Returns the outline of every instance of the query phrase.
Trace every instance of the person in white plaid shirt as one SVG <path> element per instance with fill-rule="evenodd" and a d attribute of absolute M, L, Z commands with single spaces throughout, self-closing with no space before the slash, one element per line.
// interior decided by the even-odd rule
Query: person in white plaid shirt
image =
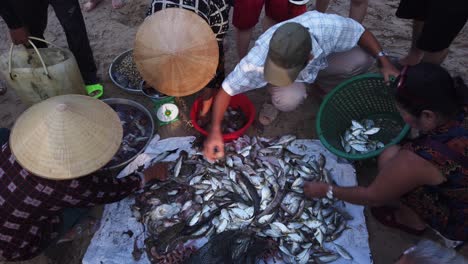
<path fill-rule="evenodd" d="M 216 97 L 213 108 L 212 127 L 204 147 L 204 153 L 207 158 L 212 160 L 224 157 L 224 145 L 221 132 L 221 123 L 226 109 L 232 96 L 251 90 L 266 87 L 269 83 L 274 107 L 281 111 L 290 111 L 296 108 L 307 96 L 305 83 L 316 83 L 323 91 L 328 92 L 340 82 L 353 76 L 367 71 L 373 62 L 369 55 L 378 58 L 381 65 L 381 70 L 387 82 L 390 75 L 398 76 L 398 72 L 389 60 L 375 37 L 360 24 L 352 19 L 330 14 L 323 14 L 316 11 L 311 11 L 297 17 L 275 25 L 258 38 L 255 45 L 223 82 L 222 88 Z"/>

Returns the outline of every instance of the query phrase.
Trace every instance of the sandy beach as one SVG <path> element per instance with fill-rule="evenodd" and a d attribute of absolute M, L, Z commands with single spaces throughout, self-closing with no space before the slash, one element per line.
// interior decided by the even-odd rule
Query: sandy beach
<path fill-rule="evenodd" d="M 138 101 L 150 108 L 151 103 L 146 97 L 127 94 L 114 85 L 108 75 L 108 68 L 113 59 L 120 53 L 133 47 L 134 39 L 138 27 L 143 20 L 149 4 L 149 0 L 129 0 L 126 6 L 118 10 L 113 10 L 110 0 L 104 0 L 94 11 L 84 14 L 89 37 L 98 69 L 98 73 L 105 88 L 105 98 L 114 97 L 124 97 Z M 405 54 L 410 45 L 411 35 L 411 21 L 396 18 L 395 13 L 399 0 L 374 0 L 369 3 L 368 14 L 362 24 L 373 33 L 385 49 L 393 56 L 400 57 Z M 294 111 L 280 114 L 273 124 L 260 131 L 253 130 L 248 133 L 259 133 L 267 137 L 291 133 L 295 134 L 300 138 L 315 138 L 315 117 L 319 106 L 317 99 L 313 97 L 313 92 L 309 96 L 303 105 Z M 384 227 L 367 214 L 371 248 L 375 264 L 382 264 L 393 263 L 403 250 L 416 241 L 417 237 L 410 236 Z M 450 52 L 443 65 L 453 75 L 461 75 L 468 83 L 468 26 L 465 27 L 450 47 Z M 23 263 L 80 263 L 91 237 L 89 235 L 71 243 L 60 246 L 58 251 Z M 0 127 L 11 128 L 15 120 L 26 108 L 11 89 L 6 94 L 0 97 Z M 49 41 L 63 47 L 67 47 L 65 35 L 52 9 L 49 9 L 49 19 L 45 37 Z M 234 37 L 234 31 L 232 25 L 226 38 L 226 72 L 232 71 L 237 62 L 237 56 Z M 370 182 L 376 173 L 375 163 L 367 162 L 357 166 L 358 179 L 362 185 Z M 349 0 L 334 0 L 330 5 L 328 12 L 347 16 L 349 8 Z M 0 53 L 6 53 L 11 45 L 8 29 L 3 21 L 0 24 L 0 33 L 3 37 L 0 43 Z M 263 102 L 269 100 L 265 89 L 247 93 L 259 111 Z M 189 129 L 169 131 L 163 129 L 160 133 L 172 136 L 194 133 Z M 187 114 L 194 95 L 183 99 L 185 107 L 181 107 L 182 111 Z M 254 40 L 261 32 L 260 22 L 255 29 Z M 309 9 L 313 10 L 313 2 Z"/>

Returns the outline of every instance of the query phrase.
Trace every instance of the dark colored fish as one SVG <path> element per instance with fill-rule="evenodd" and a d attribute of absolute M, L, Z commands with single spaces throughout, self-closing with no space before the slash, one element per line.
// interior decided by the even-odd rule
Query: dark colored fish
<path fill-rule="evenodd" d="M 281 203 L 286 193 L 286 191 L 284 190 L 278 190 L 278 192 L 276 193 L 274 198 L 272 202 L 267 206 L 263 212 L 256 216 L 256 218 L 257 220 L 261 218 L 263 216 L 271 214 Z"/>
<path fill-rule="evenodd" d="M 250 196 L 252 198 L 254 209 L 254 215 L 258 215 L 257 214 L 260 208 L 260 205 L 261 199 L 256 189 L 247 177 L 241 172 L 240 171 L 237 175 L 239 176 L 239 178 L 244 184 L 246 186 Z"/>
<path fill-rule="evenodd" d="M 258 238 L 252 233 L 248 233 L 240 231 L 226 231 L 212 237 L 209 241 L 185 262 L 187 264 L 216 264 L 220 263 L 241 264 L 255 264 L 263 253 L 268 249 L 269 245 L 268 241 Z"/>

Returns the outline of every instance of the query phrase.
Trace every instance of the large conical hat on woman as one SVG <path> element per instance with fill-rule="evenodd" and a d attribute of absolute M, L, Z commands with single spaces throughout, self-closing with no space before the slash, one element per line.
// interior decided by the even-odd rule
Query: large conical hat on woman
<path fill-rule="evenodd" d="M 204 88 L 214 76 L 217 68 L 219 57 L 218 45 L 214 34 L 207 22 L 193 12 L 179 8 L 169 8 L 157 12 L 146 19 L 140 27 L 137 33 L 134 50 L 134 59 L 137 67 L 143 79 L 151 86 L 163 94 L 174 96 L 184 96 L 192 94 Z"/>
<path fill-rule="evenodd" d="M 118 150 L 122 140 L 123 130 L 118 115 L 110 106 L 99 100 L 84 95 L 63 95 L 50 98 L 29 108 L 17 119 L 12 130 L 10 138 L 10 146 L 14 155 L 19 163 L 32 174 L 46 178 L 57 180 L 71 179 L 87 175 L 101 168 L 109 162 Z"/>

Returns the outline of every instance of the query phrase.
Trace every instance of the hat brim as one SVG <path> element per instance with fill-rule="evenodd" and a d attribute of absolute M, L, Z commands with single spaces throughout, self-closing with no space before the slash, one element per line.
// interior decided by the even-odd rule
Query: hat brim
<path fill-rule="evenodd" d="M 216 74 L 219 61 L 219 49 L 215 34 L 207 22 L 194 12 L 179 8 L 168 8 L 156 12 L 145 20 L 138 30 L 135 41 L 134 56 L 136 67 L 147 84 L 163 94 L 176 97 L 187 96 L 195 93 L 206 87 Z"/>
<path fill-rule="evenodd" d="M 34 105 L 25 111 L 16 121 L 12 129 L 9 141 L 11 150 L 19 164 L 28 171 L 37 176 L 53 180 L 69 180 L 88 175 L 98 170 L 108 163 L 119 149 L 122 141 L 123 129 L 118 114 L 107 104 L 99 100 L 87 96 L 70 94 L 53 97 Z"/>
<path fill-rule="evenodd" d="M 284 86 L 288 86 L 292 84 L 296 79 L 299 74 L 303 69 L 303 66 L 298 66 L 291 68 L 284 68 L 279 66 L 271 60 L 270 56 L 267 56 L 264 67 L 264 77 L 267 82 L 275 86 L 283 87 Z"/>

